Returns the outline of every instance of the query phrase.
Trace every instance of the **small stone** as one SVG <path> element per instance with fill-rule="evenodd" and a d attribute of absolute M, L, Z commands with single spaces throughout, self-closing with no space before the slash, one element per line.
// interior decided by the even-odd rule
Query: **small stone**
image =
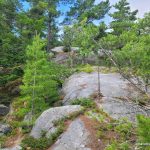
<path fill-rule="evenodd" d="M 6 106 L 2 104 L 0 106 L 0 116 L 4 116 L 8 114 L 9 112 L 9 108 Z"/>

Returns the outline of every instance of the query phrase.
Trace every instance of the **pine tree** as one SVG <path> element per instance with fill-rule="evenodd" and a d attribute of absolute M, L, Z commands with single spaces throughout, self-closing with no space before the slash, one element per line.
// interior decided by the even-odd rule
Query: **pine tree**
<path fill-rule="evenodd" d="M 119 2 L 114 5 L 114 8 L 117 10 L 113 13 L 109 15 L 113 18 L 113 20 L 110 25 L 113 30 L 113 32 L 115 35 L 119 35 L 123 32 L 125 31 L 129 31 L 131 28 L 133 24 L 136 19 L 136 15 L 138 11 L 139 10 L 136 10 L 132 12 L 130 9 L 129 2 L 128 4 L 127 0 L 120 0 Z"/>
<path fill-rule="evenodd" d="M 67 12 L 67 15 L 64 21 L 64 23 L 68 24 L 72 24 L 75 20 L 75 22 L 80 22 L 86 18 L 87 18 L 87 23 L 92 23 L 93 21 L 103 19 L 108 12 L 110 8 L 109 4 L 109 0 L 103 1 L 97 4 L 95 4 L 95 0 L 76 0 L 71 8 L 69 12 Z"/>
<path fill-rule="evenodd" d="M 34 38 L 32 45 L 28 46 L 27 48 L 26 57 L 27 55 L 27 60 L 26 65 L 24 70 L 23 85 L 21 86 L 23 101 L 24 99 L 27 104 L 27 108 L 30 109 L 27 111 L 31 111 L 35 113 L 39 112 L 44 109 L 48 106 L 48 104 L 52 103 L 57 96 L 58 95 L 57 91 L 57 87 L 58 85 L 56 81 L 52 79 L 55 77 L 54 76 L 53 68 L 51 68 L 50 64 L 47 60 L 47 58 L 45 53 L 43 50 L 44 45 L 45 47 L 45 43 L 41 40 L 39 35 Z"/>

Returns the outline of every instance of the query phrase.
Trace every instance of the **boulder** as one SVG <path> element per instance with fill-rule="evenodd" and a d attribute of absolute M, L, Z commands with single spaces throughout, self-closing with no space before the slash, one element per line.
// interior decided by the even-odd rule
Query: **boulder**
<path fill-rule="evenodd" d="M 84 122 L 80 119 L 78 118 L 72 122 L 69 126 L 66 132 L 61 135 L 61 136 L 56 142 L 50 149 L 53 150 L 92 150 L 86 146 L 89 142 L 88 137 L 90 135 L 86 128 L 85 129 Z"/>
<path fill-rule="evenodd" d="M 36 121 L 35 124 L 35 125 L 32 130 L 30 135 L 35 138 L 40 138 L 41 136 L 42 131 L 45 131 L 46 133 L 47 138 L 50 134 L 55 132 L 56 131 L 56 127 L 54 127 L 54 121 L 56 121 L 65 117 L 66 116 L 68 116 L 73 113 L 81 110 L 82 108 L 81 106 L 77 105 L 71 105 L 67 106 L 57 107 L 51 108 L 43 112 Z"/>
<path fill-rule="evenodd" d="M 2 104 L 0 106 L 0 116 L 4 116 L 8 114 L 9 112 L 9 108 L 6 106 Z"/>
<path fill-rule="evenodd" d="M 64 52 L 63 49 L 64 51 L 64 46 L 57 46 L 59 47 L 54 47 L 54 48 L 50 50 L 55 53 L 60 53 Z"/>
<path fill-rule="evenodd" d="M 58 47 L 54 47 L 54 48 L 50 50 L 55 53 L 60 53 L 64 52 L 64 46 L 59 46 Z M 79 47 L 71 47 L 71 51 L 75 52 L 79 50 Z"/>
<path fill-rule="evenodd" d="M 10 125 L 6 124 L 4 124 L 0 123 L 0 136 L 1 136 L 10 132 L 11 132 L 11 128 Z"/>

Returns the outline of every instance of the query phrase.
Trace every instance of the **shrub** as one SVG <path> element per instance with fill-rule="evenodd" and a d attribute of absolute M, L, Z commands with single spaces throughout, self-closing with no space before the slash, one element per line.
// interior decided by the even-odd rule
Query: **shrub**
<path fill-rule="evenodd" d="M 48 146 L 50 146 L 52 141 L 45 137 L 39 138 L 41 139 L 35 139 L 32 137 L 27 137 L 24 139 L 23 140 L 21 145 L 23 148 L 24 149 L 28 147 L 32 150 L 36 149 L 37 150 L 46 150 L 44 149 L 48 148 Z"/>
<path fill-rule="evenodd" d="M 93 100 L 86 98 L 80 98 L 82 99 L 77 99 L 71 102 L 73 103 L 70 104 L 75 105 L 79 105 L 83 106 L 87 108 L 94 108 L 96 105 Z"/>
<path fill-rule="evenodd" d="M 37 139 L 34 138 L 30 136 L 27 136 L 24 140 L 23 138 L 22 143 L 21 145 L 23 149 L 26 149 L 27 147 L 31 150 L 44 150 L 50 147 L 56 140 L 60 135 L 61 134 L 62 134 L 64 130 L 64 126 L 62 125 L 58 127 L 56 131 L 47 138 L 46 136 L 45 138 L 45 131 L 42 132 L 42 134 L 43 134 L 41 138 Z"/>
<path fill-rule="evenodd" d="M 132 128 L 132 123 L 125 119 L 119 121 L 119 126 L 118 124 L 115 128 L 115 132 L 116 131 L 121 134 L 122 137 L 126 139 L 130 136 Z"/>
<path fill-rule="evenodd" d="M 112 144 L 108 145 L 105 149 L 106 150 L 130 150 L 130 147 L 128 143 L 126 142 L 122 143 L 118 143 L 115 141 L 113 141 Z"/>
<path fill-rule="evenodd" d="M 83 72 L 90 73 L 94 71 L 93 67 L 91 65 L 87 64 L 86 65 L 78 68 L 77 70 L 81 72 Z"/>
<path fill-rule="evenodd" d="M 137 118 L 138 123 L 137 130 L 138 137 L 138 141 L 142 143 L 150 143 L 150 118 L 148 117 L 143 116 L 145 115 L 138 115 Z"/>

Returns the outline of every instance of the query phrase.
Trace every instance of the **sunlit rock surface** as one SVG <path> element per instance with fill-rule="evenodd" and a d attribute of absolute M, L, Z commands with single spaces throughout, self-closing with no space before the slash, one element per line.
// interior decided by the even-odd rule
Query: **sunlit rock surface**
<path fill-rule="evenodd" d="M 109 114 L 114 118 L 117 119 L 124 117 L 128 117 L 127 118 L 132 121 L 135 121 L 136 115 L 139 113 L 146 114 L 146 112 L 141 108 L 133 103 L 128 102 L 127 99 L 134 98 L 140 98 L 141 96 L 137 90 L 132 86 L 130 85 L 128 81 L 123 79 L 118 73 L 114 73 L 102 74 L 101 72 L 100 77 L 100 84 L 101 92 L 103 96 L 102 100 L 99 102 L 97 102 L 100 107 L 101 107 Z M 68 78 L 65 83 L 62 90 L 64 94 L 64 98 L 63 102 L 65 106 L 69 104 L 75 99 L 83 98 L 87 98 L 94 94 L 98 91 L 98 76 L 97 72 L 90 73 L 86 73 L 80 72 L 82 73 L 77 73 Z"/>

